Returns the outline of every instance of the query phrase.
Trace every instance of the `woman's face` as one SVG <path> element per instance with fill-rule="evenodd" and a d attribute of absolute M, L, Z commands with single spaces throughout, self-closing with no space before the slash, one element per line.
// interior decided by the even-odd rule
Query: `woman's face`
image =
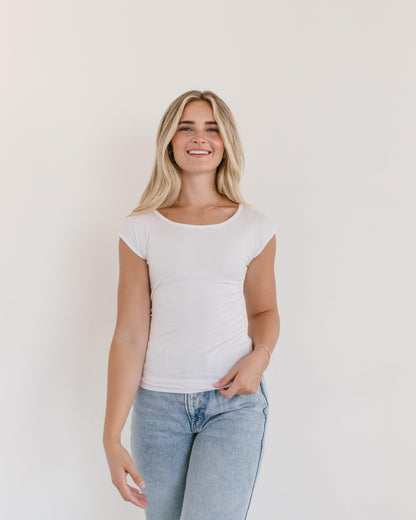
<path fill-rule="evenodd" d="M 214 119 L 211 104 L 205 101 L 192 101 L 186 105 L 182 115 L 176 132 L 171 141 L 175 161 L 182 171 L 193 172 L 215 172 L 223 158 L 224 146 L 217 124 Z M 191 155 L 190 150 L 204 151 L 209 153 L 197 154 Z"/>

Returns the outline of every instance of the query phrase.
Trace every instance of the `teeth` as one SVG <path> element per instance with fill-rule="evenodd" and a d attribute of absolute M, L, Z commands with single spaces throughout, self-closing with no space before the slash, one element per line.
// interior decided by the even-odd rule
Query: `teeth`
<path fill-rule="evenodd" d="M 187 153 L 192 154 L 198 154 L 207 155 L 210 153 L 207 151 L 190 151 Z"/>

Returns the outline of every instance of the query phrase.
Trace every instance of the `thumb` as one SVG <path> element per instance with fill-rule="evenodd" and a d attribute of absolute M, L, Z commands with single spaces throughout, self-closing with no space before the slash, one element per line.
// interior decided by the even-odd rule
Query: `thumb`
<path fill-rule="evenodd" d="M 235 369 L 232 369 L 216 383 L 215 382 L 214 386 L 222 386 L 227 384 L 232 381 L 233 378 L 235 377 L 236 371 Z"/>
<path fill-rule="evenodd" d="M 145 484 L 144 480 L 133 464 L 129 469 L 129 472 L 133 480 L 138 486 L 140 488 L 145 488 Z"/>

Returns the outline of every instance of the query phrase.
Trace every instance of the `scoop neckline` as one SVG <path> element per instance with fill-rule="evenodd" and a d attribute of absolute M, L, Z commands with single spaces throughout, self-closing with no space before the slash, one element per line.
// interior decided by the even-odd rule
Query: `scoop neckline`
<path fill-rule="evenodd" d="M 156 209 L 152 210 L 159 218 L 168 223 L 174 225 L 183 227 L 194 228 L 210 228 L 223 226 L 234 220 L 241 213 L 243 206 L 240 202 L 235 213 L 230 217 L 224 221 L 214 224 L 192 224 L 176 222 L 168 218 L 163 215 Z"/>

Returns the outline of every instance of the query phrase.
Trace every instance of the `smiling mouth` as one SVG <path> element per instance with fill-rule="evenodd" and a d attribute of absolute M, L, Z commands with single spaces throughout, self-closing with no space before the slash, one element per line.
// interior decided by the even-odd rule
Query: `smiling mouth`
<path fill-rule="evenodd" d="M 209 151 L 198 151 L 190 152 L 192 151 L 187 151 L 187 154 L 194 157 L 205 157 L 211 154 L 211 152 Z"/>

